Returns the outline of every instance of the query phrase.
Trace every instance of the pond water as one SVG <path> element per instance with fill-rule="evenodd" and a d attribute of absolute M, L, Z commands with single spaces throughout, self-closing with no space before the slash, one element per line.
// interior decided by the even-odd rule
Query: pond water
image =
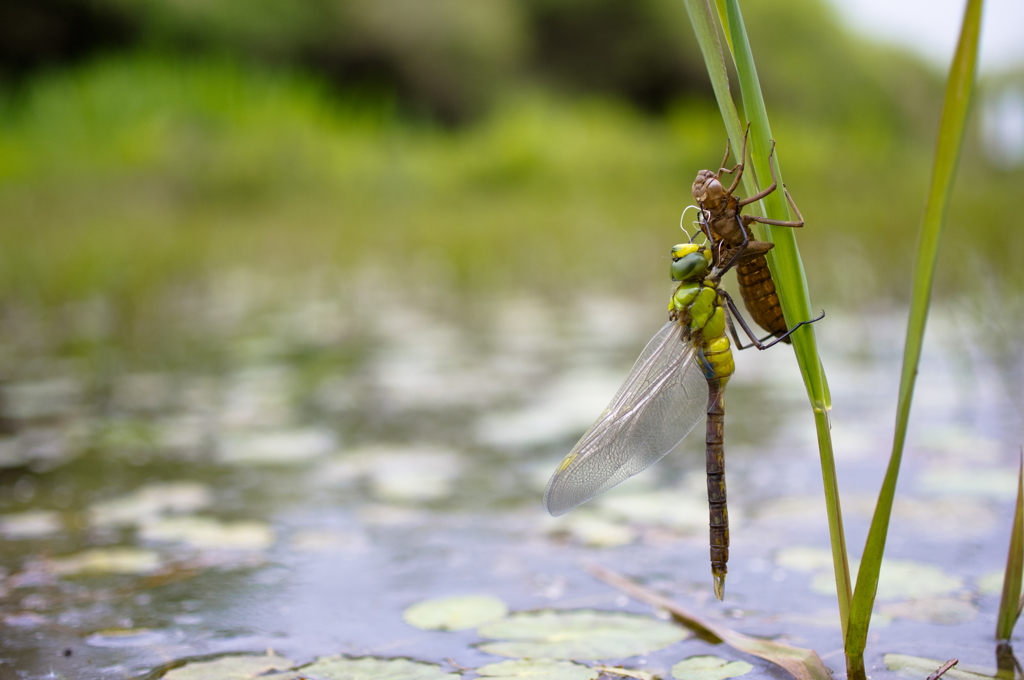
<path fill-rule="evenodd" d="M 599 295 L 558 303 L 530 295 L 456 305 L 441 290 L 389 282 L 267 288 L 253 276 L 224 280 L 188 305 L 164 344 L 182 344 L 144 370 L 124 369 L 114 353 L 85 361 L 50 355 L 28 337 L 5 338 L 0 465 L 0 677 L 90 679 L 155 677 L 177 660 L 270 649 L 299 665 L 329 655 L 413 659 L 473 678 L 473 669 L 504 660 L 476 629 L 424 630 L 406 623 L 402 612 L 425 599 L 488 594 L 513 610 L 603 610 L 666 618 L 587 574 L 588 561 L 625 574 L 719 625 L 813 649 L 840 675 L 844 665 L 812 416 L 790 348 L 741 352 L 727 393 L 726 442 L 732 547 L 725 602 L 714 600 L 708 558 L 702 428 L 652 469 L 560 519 L 548 518 L 540 504 L 544 485 L 563 455 L 602 410 L 646 341 L 664 322 L 663 300 Z M 952 307 L 932 316 L 867 658 L 873 677 L 887 676 L 882 655 L 898 653 L 992 667 L 994 628 L 1015 492 L 1022 414 L 1013 389 L 1020 367 L 983 353 Z M 833 396 L 833 432 L 849 546 L 859 553 L 891 445 L 905 316 L 876 308 L 865 314 L 832 310 L 816 327 Z M 675 663 L 698 654 L 751 662 L 754 676 L 789 677 L 781 668 L 692 636 L 638 656 L 578 660 L 619 665 L 667 676 Z"/>

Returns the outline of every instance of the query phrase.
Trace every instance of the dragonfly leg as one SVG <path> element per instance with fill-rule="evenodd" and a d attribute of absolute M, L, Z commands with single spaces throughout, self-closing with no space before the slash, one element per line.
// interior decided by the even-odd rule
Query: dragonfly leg
<path fill-rule="evenodd" d="M 747 139 L 749 134 L 750 124 L 748 123 L 744 137 L 741 153 L 737 164 L 732 169 L 726 172 L 730 174 L 738 169 L 739 171 L 728 191 L 729 195 L 733 194 L 738 186 L 744 170 L 745 165 Z M 728 139 L 727 142 L 727 150 L 726 157 L 723 161 L 723 167 L 728 157 Z M 719 169 L 719 177 L 725 169 L 724 167 Z"/>
<path fill-rule="evenodd" d="M 726 313 L 726 324 L 736 346 L 736 350 L 745 350 L 757 346 L 753 343 L 744 345 L 737 332 L 733 320 L 733 313 Z M 763 343 L 768 340 L 775 337 L 772 333 L 758 340 L 758 342 Z"/>
<path fill-rule="evenodd" d="M 712 404 L 707 414 L 706 425 L 706 465 L 709 508 L 709 537 L 711 566 L 713 577 L 715 595 L 719 600 L 723 599 L 729 552 L 729 536 L 726 494 L 724 447 L 724 406 L 723 391 L 718 380 L 709 381 Z"/>
<path fill-rule="evenodd" d="M 773 180 L 772 184 L 760 192 L 738 202 L 738 206 L 741 207 L 760 200 L 774 191 L 777 187 L 777 182 L 772 164 L 772 159 L 775 147 L 775 141 L 772 140 L 770 153 L 769 154 L 769 166 Z"/>
<path fill-rule="evenodd" d="M 728 308 L 731 313 L 736 319 L 752 342 L 752 344 L 760 350 L 765 350 L 783 341 L 787 338 L 801 326 L 821 320 L 825 315 L 824 310 L 819 317 L 810 320 L 806 320 L 799 323 L 782 335 L 775 338 L 773 341 L 766 343 L 762 340 L 757 338 L 748 325 L 739 311 L 731 297 L 726 291 L 720 289 L 719 293 L 725 300 Z M 733 327 L 734 338 L 738 345 L 738 349 L 745 349 L 750 347 L 750 345 L 743 347 L 735 333 L 735 329 Z M 773 336 L 766 336 L 765 340 L 769 337 Z"/>

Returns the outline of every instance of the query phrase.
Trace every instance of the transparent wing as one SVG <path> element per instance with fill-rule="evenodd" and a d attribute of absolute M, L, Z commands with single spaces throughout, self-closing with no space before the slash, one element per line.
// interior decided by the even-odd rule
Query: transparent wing
<path fill-rule="evenodd" d="M 696 357 L 696 347 L 681 339 L 680 326 L 675 322 L 669 322 L 653 337 L 636 362 L 625 382 L 606 409 L 566 457 L 549 482 L 544 497 L 545 508 L 553 515 L 558 516 L 645 469 L 662 458 L 680 442 L 705 415 L 709 407 L 709 390 L 707 380 Z"/>

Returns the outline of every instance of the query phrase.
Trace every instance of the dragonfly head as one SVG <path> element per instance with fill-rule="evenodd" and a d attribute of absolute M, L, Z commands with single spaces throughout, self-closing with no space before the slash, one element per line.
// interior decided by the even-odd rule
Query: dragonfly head
<path fill-rule="evenodd" d="M 692 186 L 692 194 L 694 199 L 703 207 L 709 209 L 714 209 L 727 195 L 727 191 L 721 183 L 716 175 L 709 170 L 700 170 Z"/>
<path fill-rule="evenodd" d="M 710 266 L 711 258 L 711 252 L 706 247 L 688 243 L 674 246 L 672 250 L 671 276 L 674 281 L 693 281 L 698 280 L 705 276 Z"/>

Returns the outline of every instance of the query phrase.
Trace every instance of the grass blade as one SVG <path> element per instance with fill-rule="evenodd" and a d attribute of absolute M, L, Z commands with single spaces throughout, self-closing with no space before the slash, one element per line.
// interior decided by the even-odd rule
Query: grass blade
<path fill-rule="evenodd" d="M 1018 482 L 1017 501 L 1004 577 L 1003 587 L 996 629 L 996 640 L 1009 641 L 1020 613 L 1022 578 L 1024 571 L 1024 453 L 1022 453 Z"/>
<path fill-rule="evenodd" d="M 796 647 L 780 642 L 747 636 L 719 624 L 702 619 L 674 601 L 632 581 L 620 574 L 593 563 L 585 564 L 585 570 L 593 576 L 633 598 L 669 612 L 679 622 L 691 629 L 708 642 L 717 643 L 722 642 L 738 650 L 763 659 L 779 666 L 787 671 L 797 680 L 832 680 L 831 674 L 815 651 Z"/>
<path fill-rule="evenodd" d="M 845 636 L 849 615 L 852 591 L 827 411 L 830 407 L 829 390 L 817 348 L 813 325 L 804 325 L 792 335 L 793 346 L 814 414 L 826 502 L 841 622 Z M 746 116 L 750 122 L 751 169 L 757 186 L 767 186 L 771 176 L 768 157 L 772 136 L 752 54 L 737 0 L 724 0 L 726 14 L 722 19 L 723 25 L 728 27 Z M 765 236 L 776 244 L 768 254 L 769 264 L 777 287 L 787 324 L 792 328 L 799 322 L 813 317 L 805 273 L 792 229 L 765 227 Z M 767 217 L 780 220 L 793 219 L 781 191 L 775 191 L 762 201 L 764 213 Z M 781 186 L 784 182 L 776 149 L 775 159 L 776 175 Z"/>
<path fill-rule="evenodd" d="M 931 181 L 925 205 L 914 270 L 910 313 L 907 330 L 892 453 L 870 528 L 857 578 L 846 641 L 848 676 L 853 680 L 864 677 L 863 656 L 870 617 L 874 601 L 906 432 L 929 306 L 940 239 L 961 150 L 971 91 L 975 80 L 976 62 L 983 0 L 968 0 L 959 41 L 947 82 Z"/>

